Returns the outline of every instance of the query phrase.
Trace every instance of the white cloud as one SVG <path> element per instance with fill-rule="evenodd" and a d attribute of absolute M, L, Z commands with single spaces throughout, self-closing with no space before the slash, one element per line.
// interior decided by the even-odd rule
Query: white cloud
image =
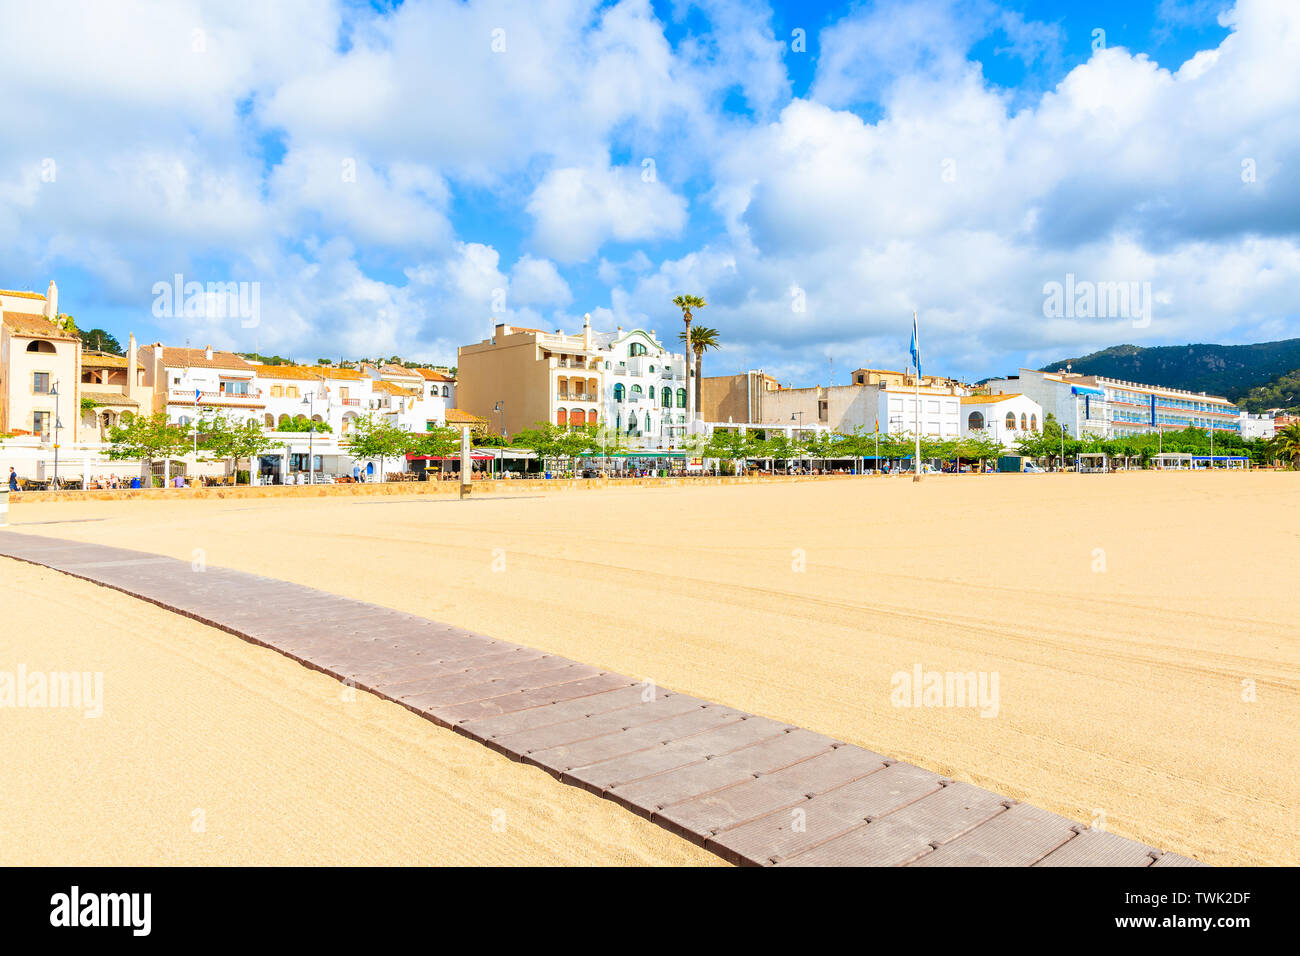
<path fill-rule="evenodd" d="M 808 39 L 818 61 L 808 97 L 791 100 L 787 44 L 761 0 L 702 0 L 673 7 L 672 43 L 648 0 L 408 2 L 387 13 L 329 2 L 211 5 L 122 1 L 111 5 L 31 4 L 6 7 L 9 32 L 25 39 L 0 58 L 7 135 L 0 141 L 0 253 L 17 285 L 83 272 L 97 302 L 146 307 L 151 283 L 180 270 L 195 278 L 261 281 L 264 291 L 260 349 L 391 352 L 453 360 L 455 345 L 484 338 L 494 318 L 547 328 L 574 323 L 569 306 L 603 325 L 676 323 L 672 294 L 701 291 L 727 345 L 712 367 L 752 364 L 816 378 L 830 355 L 838 368 L 902 362 L 911 307 L 921 308 L 931 355 L 982 376 L 1007 355 L 1052 357 L 1120 341 L 1238 340 L 1292 335 L 1300 272 L 1300 122 L 1300 7 L 1285 0 L 1241 0 L 1220 18 L 1232 31 L 1223 43 L 1170 70 L 1120 47 L 1098 52 L 1045 93 L 993 89 L 968 51 L 980 39 L 1029 64 L 1052 61 L 1060 31 L 984 1 L 894 0 L 852 8 Z M 1042 284 L 1070 272 L 1097 280 L 1149 279 L 1161 298 L 1150 328 L 1041 318 Z M 1210 15 L 1217 4 L 1168 3 L 1165 20 Z M 532 250 L 504 268 L 496 248 Z M 588 284 L 593 277 L 611 287 L 606 301 Z M 249 348 L 242 330 L 214 330 Z M 792 310 L 792 287 L 804 294 L 805 311 Z M 491 49 L 495 29 L 504 30 L 505 50 Z"/>
<path fill-rule="evenodd" d="M 563 262 L 581 261 L 590 257 L 608 240 L 631 241 L 676 236 L 686 223 L 687 203 L 655 178 L 646 178 L 644 168 L 612 167 L 605 163 L 550 170 L 538 185 L 527 204 L 527 210 L 536 220 L 535 237 L 539 248 Z"/>
<path fill-rule="evenodd" d="M 560 275 L 554 263 L 545 259 L 539 259 L 525 255 L 517 261 L 511 271 L 509 291 L 512 305 L 543 305 L 566 306 L 572 301 L 572 293 L 568 284 Z"/>

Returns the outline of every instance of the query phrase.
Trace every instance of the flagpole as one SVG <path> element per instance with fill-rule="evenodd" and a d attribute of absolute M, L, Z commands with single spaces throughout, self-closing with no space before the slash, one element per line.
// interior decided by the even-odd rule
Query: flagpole
<path fill-rule="evenodd" d="M 920 384 L 921 368 L 919 352 L 919 338 L 917 330 L 917 314 L 915 309 L 913 314 L 914 322 L 913 347 L 916 370 L 916 377 L 914 381 L 915 389 L 915 447 L 914 482 L 921 481 L 920 462 L 921 437 L 920 432 Z"/>

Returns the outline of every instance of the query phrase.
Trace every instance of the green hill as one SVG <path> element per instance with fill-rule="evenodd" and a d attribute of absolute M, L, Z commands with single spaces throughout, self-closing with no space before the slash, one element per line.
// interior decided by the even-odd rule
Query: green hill
<path fill-rule="evenodd" d="M 1082 357 L 1059 361 L 1045 367 L 1041 371 L 1061 371 L 1069 364 L 1075 372 L 1099 375 L 1147 384 L 1156 384 L 1224 396 L 1252 412 L 1274 407 L 1292 407 L 1300 403 L 1300 338 L 1274 342 L 1240 345 L 1195 344 L 1144 348 L 1133 345 L 1118 345 Z"/>

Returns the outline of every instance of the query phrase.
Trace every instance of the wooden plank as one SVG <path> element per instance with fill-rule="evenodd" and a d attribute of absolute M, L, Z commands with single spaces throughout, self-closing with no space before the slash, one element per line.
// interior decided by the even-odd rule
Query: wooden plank
<path fill-rule="evenodd" d="M 695 839 L 701 839 L 803 801 L 813 794 L 820 793 L 883 769 L 887 760 L 880 755 L 846 744 L 793 766 L 769 773 L 760 773 L 750 780 L 664 808 L 656 813 L 654 818 L 667 828 Z"/>
<path fill-rule="evenodd" d="M 520 711 L 466 721 L 458 726 L 458 730 L 467 736 L 483 741 L 533 728 L 538 728 L 631 706 L 644 700 L 646 689 L 642 686 L 625 686 L 604 693 L 562 702 L 550 703 Z M 656 696 L 661 697 L 673 696 L 667 692 L 659 691 Z"/>
<path fill-rule="evenodd" d="M 905 763 L 896 763 L 858 780 L 813 796 L 792 806 L 718 833 L 709 839 L 706 846 L 733 863 L 766 865 L 794 855 L 828 841 L 873 819 L 894 811 L 941 789 L 942 777 Z"/>
<path fill-rule="evenodd" d="M 753 779 L 759 773 L 774 771 L 830 751 L 835 743 L 831 738 L 800 729 L 753 746 L 703 762 L 608 788 L 606 796 L 635 811 L 650 816 L 664 808 Z"/>
<path fill-rule="evenodd" d="M 717 728 L 687 737 L 666 741 L 660 746 L 567 771 L 566 780 L 600 795 L 612 787 L 730 754 L 747 747 L 783 736 L 796 728 L 763 718 L 750 716 Z"/>
<path fill-rule="evenodd" d="M 708 703 L 688 695 L 668 695 L 660 693 L 651 701 L 638 701 L 626 707 L 597 714 L 495 737 L 494 745 L 524 755 L 563 746 L 571 745 L 690 713 L 704 708 Z"/>
<path fill-rule="evenodd" d="M 551 748 L 531 752 L 523 757 L 523 761 L 558 774 L 613 758 L 655 747 L 667 741 L 706 731 L 741 719 L 744 715 L 740 712 L 717 705 L 693 706 L 688 712 L 663 720 L 631 727 L 626 730 Z"/>
<path fill-rule="evenodd" d="M 637 682 L 620 674 L 602 673 L 598 676 L 551 687 L 530 690 L 495 698 L 474 701 L 456 705 L 431 707 L 422 711 L 431 719 L 445 726 L 452 726 L 478 718 L 521 711 L 543 705 L 576 699 L 628 686 Z"/>
<path fill-rule="evenodd" d="M 966 783 L 951 783 L 936 792 L 902 808 L 808 850 L 783 859 L 778 866 L 888 866 L 904 864 L 932 851 L 933 847 L 956 838 L 1006 810 L 1006 798 Z"/>
<path fill-rule="evenodd" d="M 397 695 L 390 695 L 381 687 L 386 696 L 390 696 L 417 710 L 462 704 L 504 696 L 527 690 L 541 689 L 600 675 L 600 671 L 592 666 L 572 663 L 549 667 L 547 661 L 538 661 L 536 668 L 516 675 L 476 684 L 461 683 Z"/>
<path fill-rule="evenodd" d="M 1135 867 L 1149 867 L 1153 862 L 1153 855 L 1158 852 L 1152 848 L 1114 834 L 1094 829 L 1085 829 L 1075 837 L 1034 864 L 1038 867 L 1112 867 L 1116 866 Z"/>
<path fill-rule="evenodd" d="M 924 855 L 908 865 L 923 867 L 940 866 L 1030 866 L 1076 836 L 1075 824 L 1063 817 L 1027 804 L 1015 804 L 1006 813 L 1000 814 L 963 835 L 935 848 L 933 852 Z"/>

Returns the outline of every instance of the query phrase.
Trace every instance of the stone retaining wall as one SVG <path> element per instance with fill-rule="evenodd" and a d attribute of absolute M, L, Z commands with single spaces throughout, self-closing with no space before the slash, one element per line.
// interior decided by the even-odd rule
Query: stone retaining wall
<path fill-rule="evenodd" d="M 223 486 L 184 488 L 162 488 L 41 491 L 14 492 L 7 495 L 11 504 L 23 503 L 136 499 L 259 498 L 278 497 L 289 498 L 355 496 L 458 495 L 459 483 L 455 481 L 403 481 L 320 485 L 248 486 Z M 633 487 L 660 487 L 820 481 L 851 477 L 846 475 L 710 477 L 660 477 L 593 479 L 547 479 L 475 480 L 471 487 L 471 494 L 522 492 L 527 493 Z"/>

